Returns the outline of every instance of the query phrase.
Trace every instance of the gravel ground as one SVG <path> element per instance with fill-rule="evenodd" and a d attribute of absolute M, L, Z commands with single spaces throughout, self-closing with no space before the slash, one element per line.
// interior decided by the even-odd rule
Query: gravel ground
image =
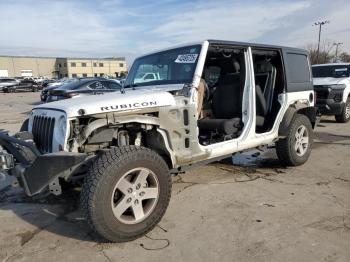
<path fill-rule="evenodd" d="M 264 152 L 254 151 L 235 157 L 233 166 L 230 161 L 214 164 L 194 169 L 187 173 L 174 178 L 173 195 L 166 215 L 155 229 L 144 237 L 132 242 L 119 244 L 106 244 L 90 231 L 80 213 L 77 200 L 78 190 L 59 198 L 53 197 L 32 199 L 25 196 L 20 188 L 14 183 L 12 187 L 2 188 L 0 192 L 0 261 L 86 261 L 243 261 L 303 261 L 307 262 L 334 261 L 350 261 L 350 176 L 349 168 L 350 150 L 350 124 L 336 124 L 331 117 L 323 119 L 317 128 L 316 139 L 310 160 L 303 167 L 287 168 L 280 166 L 272 149 L 268 149 Z M 39 93 L 27 93 L 5 94 L 0 93 L 0 128 L 16 132 L 32 107 L 39 102 Z"/>

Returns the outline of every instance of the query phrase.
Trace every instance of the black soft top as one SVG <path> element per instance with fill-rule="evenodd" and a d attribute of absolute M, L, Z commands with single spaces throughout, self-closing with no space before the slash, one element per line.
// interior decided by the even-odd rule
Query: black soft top
<path fill-rule="evenodd" d="M 296 92 L 313 90 L 312 77 L 309 59 L 308 60 L 309 52 L 306 50 L 297 48 L 271 45 L 251 43 L 217 40 L 208 40 L 210 45 L 233 46 L 249 47 L 272 49 L 279 50 L 282 55 L 283 62 L 286 79 L 286 86 L 285 88 L 286 92 Z"/>
<path fill-rule="evenodd" d="M 214 40 L 210 39 L 212 40 L 207 40 L 210 44 L 215 45 L 233 45 L 246 47 L 249 46 L 261 48 L 266 48 L 279 49 L 283 51 L 286 51 L 301 54 L 308 55 L 309 53 L 307 50 L 298 48 L 282 46 L 274 45 L 262 44 L 256 43 L 242 42 L 236 41 L 218 40 Z"/>

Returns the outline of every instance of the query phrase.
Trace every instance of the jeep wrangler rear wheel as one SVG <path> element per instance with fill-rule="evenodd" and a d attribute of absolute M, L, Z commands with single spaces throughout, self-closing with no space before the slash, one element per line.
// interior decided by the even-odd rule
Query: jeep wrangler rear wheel
<path fill-rule="evenodd" d="M 102 153 L 93 163 L 84 182 L 81 195 L 81 205 L 90 226 L 100 235 L 106 239 L 113 242 L 121 242 L 133 240 L 147 233 L 160 221 L 164 214 L 168 205 L 171 194 L 171 178 L 168 167 L 164 160 L 155 152 L 149 149 L 133 146 L 116 147 Z"/>
<path fill-rule="evenodd" d="M 350 98 L 348 98 L 346 103 L 341 114 L 340 115 L 336 115 L 335 118 L 338 123 L 345 123 L 349 121 L 350 119 Z"/>
<path fill-rule="evenodd" d="M 289 127 L 289 131 L 287 137 L 278 141 L 276 144 L 276 151 L 277 155 L 281 162 L 287 165 L 294 166 L 302 165 L 307 161 L 309 157 L 311 152 L 311 148 L 313 140 L 313 131 L 311 123 L 309 119 L 305 115 L 297 114 L 293 119 Z"/>

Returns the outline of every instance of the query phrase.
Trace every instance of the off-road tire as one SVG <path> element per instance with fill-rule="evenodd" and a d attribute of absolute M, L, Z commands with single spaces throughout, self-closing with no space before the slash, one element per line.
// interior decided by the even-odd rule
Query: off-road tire
<path fill-rule="evenodd" d="M 336 122 L 341 123 L 345 123 L 349 122 L 350 118 L 350 98 L 348 98 L 343 109 L 341 114 L 335 116 Z"/>
<path fill-rule="evenodd" d="M 84 181 L 81 194 L 81 208 L 85 216 L 88 223 L 94 231 L 107 240 L 113 242 L 124 242 L 133 240 L 145 234 L 154 228 L 164 215 L 170 200 L 172 183 L 168 166 L 161 156 L 149 149 L 142 147 L 130 146 L 112 148 L 107 151 L 103 151 L 93 162 Z M 115 186 L 124 174 L 130 170 L 140 166 L 151 170 L 157 177 L 159 184 L 159 193 L 158 200 L 153 210 L 145 220 L 135 224 L 127 224 L 123 223 L 116 218 L 113 213 L 110 200 L 113 194 Z"/>
<path fill-rule="evenodd" d="M 288 166 L 298 166 L 304 164 L 308 159 L 311 153 L 311 149 L 313 140 L 313 129 L 310 120 L 304 115 L 296 114 L 293 118 L 289 126 L 289 131 L 287 137 L 283 138 L 276 142 L 276 152 L 279 159 L 282 163 Z M 306 151 L 304 155 L 299 156 L 294 148 L 296 143 L 296 133 L 300 126 L 305 126 L 307 130 L 309 138 L 309 143 Z"/>
<path fill-rule="evenodd" d="M 9 89 L 7 88 L 3 88 L 3 92 L 5 93 L 9 93 Z"/>

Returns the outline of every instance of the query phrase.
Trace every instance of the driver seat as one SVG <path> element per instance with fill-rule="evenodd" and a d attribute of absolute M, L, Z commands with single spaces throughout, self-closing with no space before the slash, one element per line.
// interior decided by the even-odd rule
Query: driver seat
<path fill-rule="evenodd" d="M 240 130 L 242 125 L 241 118 L 242 111 L 241 98 L 241 79 L 240 66 L 237 60 L 234 60 L 233 63 L 234 72 L 227 73 L 220 76 L 217 87 L 213 95 L 212 103 L 212 107 L 215 118 L 203 118 L 198 121 L 198 126 L 200 130 L 205 131 L 214 132 L 226 135 L 232 135 L 236 134 Z"/>

